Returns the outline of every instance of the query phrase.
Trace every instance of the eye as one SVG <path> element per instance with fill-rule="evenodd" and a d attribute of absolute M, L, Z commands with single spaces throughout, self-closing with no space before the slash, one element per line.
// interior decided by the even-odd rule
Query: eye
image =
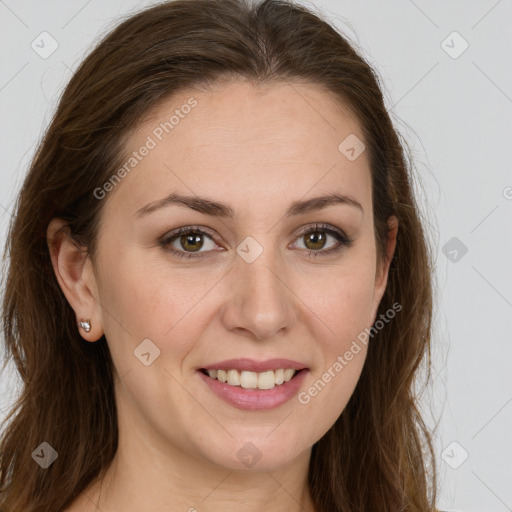
<path fill-rule="evenodd" d="M 189 258 L 196 257 L 200 257 L 202 252 L 209 252 L 207 251 L 200 251 L 204 246 L 203 238 L 206 237 L 212 242 L 214 247 L 216 245 L 211 236 L 203 230 L 191 226 L 189 227 L 179 228 L 163 238 L 159 243 L 167 251 L 182 258 L 185 257 Z M 172 245 L 176 243 L 179 245 L 178 250 Z M 210 250 L 214 248 L 210 246 Z"/>
<path fill-rule="evenodd" d="M 339 251 L 345 247 L 352 247 L 354 240 L 349 238 L 342 231 L 328 225 L 322 224 L 317 224 L 313 226 L 306 228 L 298 239 L 299 240 L 303 241 L 308 254 L 309 255 L 319 256 L 330 255 Z M 320 250 L 325 247 L 328 237 L 332 237 L 339 242 L 327 250 Z"/>
<path fill-rule="evenodd" d="M 185 258 L 201 257 L 204 252 L 208 253 L 215 249 L 216 244 L 211 235 L 202 229 L 192 226 L 188 226 L 176 230 L 165 236 L 159 241 L 159 245 L 166 251 L 181 258 Z M 316 225 L 305 228 L 297 240 L 301 240 L 304 242 L 306 251 L 309 256 L 329 255 L 339 251 L 345 247 L 352 247 L 354 240 L 348 237 L 340 230 L 331 226 L 323 224 L 316 224 Z M 338 243 L 326 250 L 321 250 L 325 247 L 328 237 L 334 238 Z M 201 251 L 205 246 L 204 238 L 206 237 L 213 244 L 209 249 L 206 245 L 206 251 Z"/>

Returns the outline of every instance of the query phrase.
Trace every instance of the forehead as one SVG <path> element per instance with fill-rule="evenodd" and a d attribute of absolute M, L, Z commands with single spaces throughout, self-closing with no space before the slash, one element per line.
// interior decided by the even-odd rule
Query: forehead
<path fill-rule="evenodd" d="M 358 121 L 348 108 L 331 94 L 317 85 L 286 83 L 258 86 L 243 82 L 218 83 L 207 90 L 192 89 L 175 94 L 159 103 L 134 130 L 126 146 L 126 162 L 138 152 L 137 158 L 110 199 L 120 207 L 129 206 L 131 213 L 148 201 L 155 200 L 174 191 L 226 199 L 240 207 L 257 202 L 300 198 L 318 192 L 350 193 L 369 206 L 371 182 L 366 151 L 352 162 L 338 148 L 348 136 L 364 140 Z M 141 151 L 144 146 L 149 147 L 149 151 Z"/>

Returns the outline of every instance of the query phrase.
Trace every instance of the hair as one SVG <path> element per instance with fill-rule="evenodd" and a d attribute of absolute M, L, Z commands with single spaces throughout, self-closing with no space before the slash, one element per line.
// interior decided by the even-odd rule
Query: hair
<path fill-rule="evenodd" d="M 369 344 L 366 361 L 355 389 L 343 413 L 312 449 L 308 477 L 311 496 L 318 512 L 421 512 L 436 510 L 436 467 L 431 434 L 419 410 L 419 393 L 414 388 L 424 362 L 427 384 L 431 377 L 431 337 L 433 278 L 432 257 L 413 190 L 412 165 L 404 143 L 387 113 L 377 73 L 343 36 L 322 15 L 292 1 L 266 0 L 251 4 L 246 0 L 177 0 L 161 3 L 129 16 L 101 40 L 79 66 L 63 92 L 52 119 L 41 140 L 16 201 L 5 248 L 5 292 L 2 305 L 2 328 L 6 350 L 4 366 L 12 359 L 22 380 L 21 393 L 6 418 L 0 442 L 0 511 L 33 512 L 64 509 L 109 467 L 117 450 L 118 434 L 112 359 L 104 336 L 96 343 L 86 343 L 78 332 L 75 314 L 61 290 L 52 267 L 46 232 L 52 217 L 64 218 L 69 236 L 94 259 L 103 202 L 96 198 L 93 191 L 109 180 L 122 163 L 127 137 L 153 108 L 177 92 L 231 80 L 248 80 L 254 85 L 280 83 L 309 83 L 324 88 L 356 115 L 362 129 L 371 172 L 373 210 L 378 263 L 384 262 L 388 233 L 387 218 L 395 214 L 399 223 L 397 243 L 377 317 L 399 303 L 403 308 Z M 31 454 L 44 440 L 57 450 L 58 458 L 45 470 L 34 463 Z"/>

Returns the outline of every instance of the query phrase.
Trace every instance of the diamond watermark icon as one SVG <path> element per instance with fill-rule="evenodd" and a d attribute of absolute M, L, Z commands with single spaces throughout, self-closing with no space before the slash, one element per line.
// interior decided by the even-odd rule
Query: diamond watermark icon
<path fill-rule="evenodd" d="M 461 240 L 456 237 L 452 237 L 442 248 L 442 252 L 451 262 L 455 263 L 459 262 L 462 258 L 468 251 L 467 247 Z"/>
<path fill-rule="evenodd" d="M 262 245 L 258 243 L 255 239 L 250 236 L 248 236 L 238 245 L 236 250 L 237 254 L 243 258 L 247 263 L 251 263 L 255 261 L 262 253 L 263 249 Z"/>
<path fill-rule="evenodd" d="M 441 47 L 452 59 L 456 59 L 460 57 L 467 49 L 469 45 L 466 39 L 457 31 L 452 31 L 441 43 Z"/>
<path fill-rule="evenodd" d="M 31 455 L 34 460 L 44 469 L 48 468 L 57 458 L 58 454 L 49 443 L 43 442 L 33 451 Z"/>
<path fill-rule="evenodd" d="M 457 469 L 466 461 L 469 456 L 469 454 L 462 445 L 456 441 L 452 441 L 443 451 L 441 455 L 442 459 L 453 469 Z"/>
<path fill-rule="evenodd" d="M 133 351 L 134 355 L 146 366 L 151 365 L 160 355 L 160 348 L 149 339 L 144 339 Z"/>
<path fill-rule="evenodd" d="M 349 161 L 354 161 L 365 151 L 365 146 L 361 139 L 360 139 L 354 134 L 350 134 L 339 144 L 338 149 Z"/>
<path fill-rule="evenodd" d="M 251 442 L 247 442 L 237 453 L 237 457 L 246 467 L 251 468 L 261 459 L 262 455 L 261 451 Z"/>
<path fill-rule="evenodd" d="M 31 48 L 43 59 L 47 59 L 56 51 L 59 46 L 58 42 L 47 32 L 43 31 L 33 40 L 31 44 Z"/>

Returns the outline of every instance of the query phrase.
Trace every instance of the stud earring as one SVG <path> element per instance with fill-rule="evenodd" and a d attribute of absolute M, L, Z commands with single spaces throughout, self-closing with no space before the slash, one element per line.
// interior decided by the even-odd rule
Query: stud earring
<path fill-rule="evenodd" d="M 90 332 L 91 328 L 91 324 L 90 320 L 86 320 L 84 321 L 80 321 L 79 323 L 79 327 L 83 329 L 86 333 Z"/>

